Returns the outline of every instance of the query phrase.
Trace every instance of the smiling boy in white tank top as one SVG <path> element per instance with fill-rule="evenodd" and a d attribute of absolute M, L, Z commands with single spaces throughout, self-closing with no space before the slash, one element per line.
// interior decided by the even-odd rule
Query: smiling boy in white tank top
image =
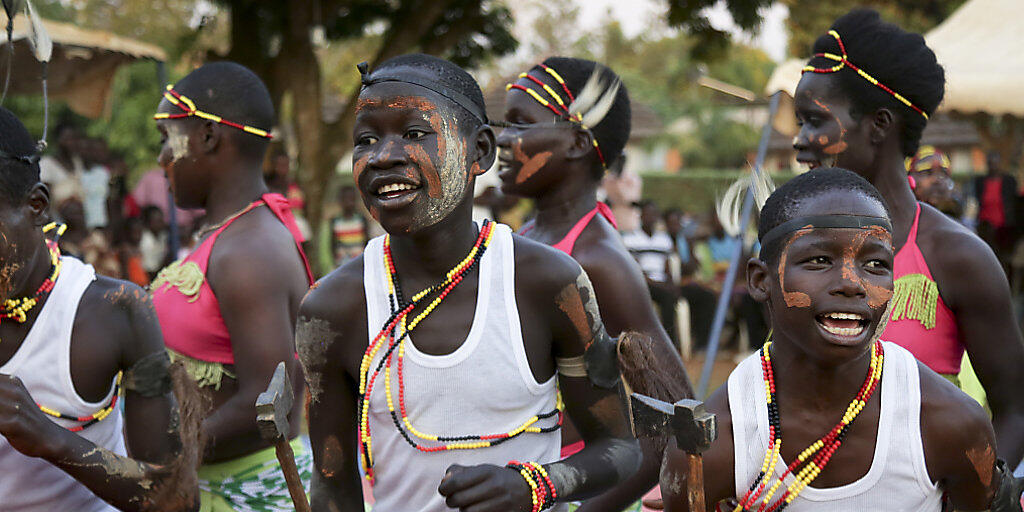
<path fill-rule="evenodd" d="M 363 77 L 354 130 L 354 178 L 365 204 L 389 235 L 372 241 L 362 256 L 342 266 L 315 286 L 301 306 L 296 340 L 310 390 L 310 434 L 316 464 L 312 492 L 314 510 L 357 510 L 363 505 L 359 463 L 373 480 L 374 511 L 386 512 L 566 510 L 566 502 L 594 496 L 636 471 L 641 453 L 628 428 L 615 386 L 618 370 L 606 381 L 600 362 L 614 361 L 615 345 L 604 330 L 590 281 L 570 256 L 512 234 L 506 225 L 472 223 L 472 190 L 475 178 L 495 161 L 495 139 L 484 112 L 483 95 L 472 76 L 451 63 L 421 54 L 394 58 Z M 586 449 L 560 462 L 559 402 L 555 392 L 556 367 L 563 400 L 585 440 Z"/>
<path fill-rule="evenodd" d="M 708 410 L 718 415 L 720 437 L 702 459 L 709 510 L 722 501 L 721 510 L 864 511 L 944 511 L 944 496 L 956 510 L 1020 510 L 1020 486 L 996 459 L 993 428 L 979 405 L 897 345 L 876 339 L 892 293 L 892 237 L 888 214 L 880 195 L 866 180 L 844 169 L 822 168 L 794 178 L 773 193 L 762 208 L 759 227 L 760 255 L 747 263 L 748 288 L 753 298 L 766 304 L 774 330 L 771 339 L 760 350 L 743 361 L 707 402 Z M 686 456 L 670 443 L 661 481 L 667 511 L 686 511 Z"/>

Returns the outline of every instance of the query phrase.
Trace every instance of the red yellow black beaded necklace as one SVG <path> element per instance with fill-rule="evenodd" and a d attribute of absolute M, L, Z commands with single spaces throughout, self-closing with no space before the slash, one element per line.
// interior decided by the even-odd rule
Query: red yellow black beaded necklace
<path fill-rule="evenodd" d="M 760 350 L 769 424 L 769 437 L 768 448 L 761 469 L 753 483 L 735 508 L 734 512 L 753 511 L 760 497 L 761 505 L 757 508 L 758 512 L 771 512 L 783 510 L 819 475 L 842 442 L 850 426 L 864 407 L 876 389 L 881 379 L 884 360 L 884 350 L 880 341 L 875 341 L 871 349 L 871 364 L 866 380 L 838 423 L 824 436 L 802 451 L 761 498 L 762 494 L 775 474 L 775 469 L 781 457 L 781 422 L 769 349 L 773 342 L 767 341 Z M 775 502 L 770 500 L 787 475 L 795 473 L 795 480 Z M 796 473 L 797 468 L 806 462 L 805 466 Z M 808 461 L 813 454 L 813 459 Z"/>
<path fill-rule="evenodd" d="M 561 410 L 557 409 L 533 417 L 517 428 L 505 433 L 485 435 L 441 436 L 421 433 L 413 426 L 407 416 L 405 407 L 403 366 L 404 342 L 412 330 L 439 305 L 462 280 L 463 276 L 478 265 L 494 235 L 494 224 L 486 220 L 481 227 L 477 240 L 467 257 L 450 271 L 442 281 L 418 293 L 407 303 L 398 284 L 397 275 L 390 251 L 390 239 L 386 237 L 384 245 L 384 264 L 389 291 L 389 301 L 392 313 L 384 327 L 367 349 L 360 368 L 359 441 L 362 462 L 368 479 L 373 480 L 373 468 L 372 446 L 369 422 L 369 401 L 376 377 L 384 370 L 387 402 L 392 421 L 405 441 L 420 452 L 429 453 L 460 449 L 474 449 L 497 445 L 525 433 L 540 433 L 556 431 L 561 425 Z M 396 413 L 390 382 L 390 370 L 397 347 L 397 369 L 399 388 L 399 408 Z M 427 307 L 407 324 L 408 316 L 414 308 L 429 296 L 436 296 Z M 532 426 L 539 421 L 557 415 L 559 420 L 556 425 L 543 428 Z M 370 370 L 371 361 L 386 342 L 388 346 L 372 374 Z M 409 433 L 418 438 L 434 442 L 445 443 L 437 446 L 423 446 L 413 440 Z M 399 328 L 402 332 L 395 336 Z"/>

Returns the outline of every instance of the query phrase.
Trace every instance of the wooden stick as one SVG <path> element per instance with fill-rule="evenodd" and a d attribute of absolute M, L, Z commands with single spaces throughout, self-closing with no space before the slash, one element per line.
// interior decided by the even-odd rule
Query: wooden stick
<path fill-rule="evenodd" d="M 289 492 L 295 507 L 296 512 L 311 512 L 310 506 L 294 459 L 294 453 L 287 439 L 283 437 L 276 442 L 275 447 L 277 457 L 286 480 Z"/>
<path fill-rule="evenodd" d="M 702 459 L 701 454 L 693 454 L 687 453 L 688 468 L 687 477 L 687 491 L 689 508 L 690 512 L 706 512 Z"/>

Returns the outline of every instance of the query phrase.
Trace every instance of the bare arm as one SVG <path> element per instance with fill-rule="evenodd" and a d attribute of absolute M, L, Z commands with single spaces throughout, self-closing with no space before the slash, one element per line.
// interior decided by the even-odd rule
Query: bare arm
<path fill-rule="evenodd" d="M 231 340 L 238 390 L 205 419 L 203 429 L 209 439 L 213 458 L 219 458 L 232 449 L 224 445 L 243 446 L 263 445 L 255 423 L 255 403 L 259 394 L 265 390 L 278 363 L 286 362 L 289 375 L 297 375 L 299 371 L 294 355 L 293 310 L 293 295 L 301 295 L 305 279 L 293 246 L 267 248 L 267 238 L 234 236 L 229 240 L 223 237 L 214 250 L 208 274 Z"/>
<path fill-rule="evenodd" d="M 985 389 L 993 416 L 992 421 L 996 434 L 998 455 L 1014 468 L 1021 461 L 1024 450 L 1024 396 L 1019 391 L 1024 388 L 1024 345 L 1014 316 L 1007 279 L 993 253 L 979 238 L 966 233 L 956 233 L 954 238 L 947 239 L 947 250 L 928 253 L 937 264 L 932 267 L 943 298 L 954 312 L 959 332 L 980 381 Z"/>
<path fill-rule="evenodd" d="M 922 401 L 921 412 L 922 440 L 925 450 L 926 463 L 930 477 L 941 485 L 957 510 L 969 511 L 986 510 L 990 508 L 998 483 L 999 474 L 996 470 L 995 435 L 985 412 L 979 404 L 919 362 Z"/>
<path fill-rule="evenodd" d="M 198 510 L 198 492 L 193 479 L 180 479 L 173 466 L 182 462 L 173 456 L 182 448 L 178 432 L 171 427 L 171 418 L 176 407 L 173 396 L 169 391 L 156 394 L 126 386 L 125 397 L 126 436 L 133 458 L 117 455 L 59 426 L 43 415 L 18 378 L 0 376 L 0 431 L 16 449 L 28 456 L 43 458 L 63 470 L 105 501 L 122 510 L 150 510 L 157 503 L 165 510 Z M 122 350 L 120 367 L 129 375 L 140 368 L 137 363 L 148 356 L 164 353 L 163 341 L 151 302 L 143 290 L 130 283 L 120 283 L 112 305 L 103 305 L 106 331 L 102 335 L 117 338 Z M 156 369 L 139 378 L 160 378 L 161 370 Z M 185 469 L 194 473 L 195 467 Z M 161 372 L 166 377 L 166 366 Z M 194 482 L 189 485 L 182 480 Z"/>
<path fill-rule="evenodd" d="M 683 363 L 653 309 L 643 275 L 634 260 L 626 253 L 619 254 L 609 250 L 578 256 L 580 262 L 592 280 L 601 314 L 611 335 L 616 336 L 625 331 L 635 331 L 650 337 L 658 359 L 662 364 L 659 373 L 672 376 L 683 391 L 680 396 L 670 397 L 671 401 L 694 396 Z M 578 509 L 582 512 L 618 511 L 638 500 L 658 482 L 663 454 L 655 443 L 641 442 L 643 460 L 639 470 L 613 489 L 589 500 Z"/>
<path fill-rule="evenodd" d="M 365 321 L 361 334 L 358 326 L 342 330 L 341 325 L 353 326 L 361 323 L 351 320 L 341 321 L 352 299 L 328 300 L 330 284 L 309 293 L 301 306 L 296 335 L 296 342 L 311 396 L 307 412 L 310 438 L 314 457 L 314 470 L 311 488 L 311 505 L 314 510 L 362 510 L 364 500 L 360 480 L 356 428 L 358 385 L 343 363 L 352 357 L 344 353 L 347 348 L 364 346 L 356 336 L 365 335 Z M 342 297 L 352 297 L 360 284 L 356 282 L 340 287 L 349 293 L 338 294 Z M 329 282 L 334 278 L 333 274 L 324 279 Z"/>

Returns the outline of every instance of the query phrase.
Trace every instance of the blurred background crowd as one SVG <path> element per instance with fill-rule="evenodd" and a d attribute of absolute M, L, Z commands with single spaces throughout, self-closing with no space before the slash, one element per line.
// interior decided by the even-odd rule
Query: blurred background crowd
<path fill-rule="evenodd" d="M 864 0 L 813 0 L 668 2 L 664 0 L 569 2 L 466 0 L 255 2 L 244 0 L 36 0 L 56 45 L 51 71 L 50 145 L 41 164 L 44 182 L 50 185 L 54 217 L 68 224 L 62 249 L 94 265 L 100 273 L 146 285 L 159 269 L 190 251 L 204 213 L 173 208 L 164 171 L 155 165 L 160 139 L 151 119 L 163 87 L 204 61 L 228 58 L 252 68 L 267 82 L 280 117 L 264 168 L 268 187 L 288 197 L 303 229 L 316 274 L 322 275 L 360 253 L 367 240 L 382 233 L 363 207 L 351 180 L 350 133 L 358 75 L 354 65 L 416 50 L 443 56 L 471 70 L 483 86 L 489 117 L 501 120 L 508 69 L 525 69 L 549 55 L 570 55 L 605 62 L 622 76 L 632 98 L 632 129 L 623 168 L 608 174 L 601 194 L 616 214 L 624 241 L 642 267 L 664 325 L 686 356 L 707 344 L 713 310 L 738 239 L 718 222 L 713 206 L 729 185 L 749 171 L 762 127 L 771 120 L 768 96 L 777 90 L 792 90 L 813 40 L 832 20 L 855 5 L 870 5 L 903 27 L 923 33 L 944 64 L 951 84 L 959 77 L 955 51 L 968 34 L 1014 38 L 1016 28 L 983 13 L 1017 0 Z M 1020 318 L 1024 319 L 1024 208 L 1021 185 L 1024 112 L 1010 95 L 972 93 L 975 103 L 964 103 L 952 85 L 946 101 L 928 125 L 920 153 L 906 162 L 916 195 L 974 230 L 992 246 L 1010 280 Z M 741 349 L 758 345 L 767 333 L 760 310 L 746 295 L 742 278 L 732 291 L 723 344 Z M 477 180 L 477 216 L 495 218 L 517 228 L 532 216 L 530 202 L 503 195 L 492 172 Z M 29 63 L 20 64 L 6 103 L 35 134 L 43 131 L 38 77 Z M 765 166 L 778 184 L 804 170 L 795 160 L 790 134 L 780 124 L 771 130 Z M 1023 79 L 1024 63 L 1003 57 L 985 85 L 994 90 Z M 758 249 L 749 233 L 741 249 L 746 257 Z M 27 49 L 15 23 L 16 56 Z M 973 62 L 987 54 L 963 49 Z"/>

